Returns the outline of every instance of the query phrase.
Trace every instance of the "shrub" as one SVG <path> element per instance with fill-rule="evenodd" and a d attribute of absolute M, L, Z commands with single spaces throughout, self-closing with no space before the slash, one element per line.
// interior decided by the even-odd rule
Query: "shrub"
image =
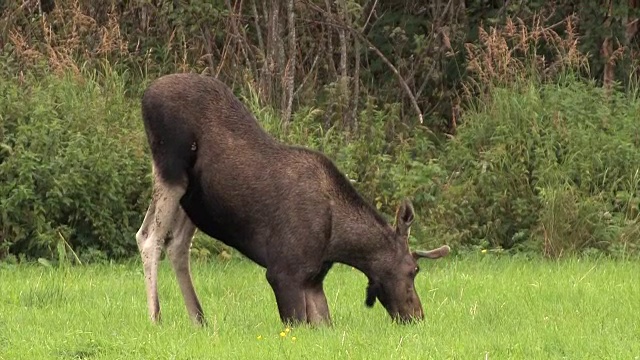
<path fill-rule="evenodd" d="M 84 77 L 69 75 L 19 79 L 5 80 L 0 85 L 0 248 L 4 251 L 36 257 L 53 257 L 57 245 L 61 242 L 79 251 L 115 258 L 126 256 L 136 249 L 134 235 L 146 207 L 147 192 L 150 188 L 149 166 L 144 148 L 144 141 L 138 103 L 125 97 L 124 78 L 113 73 L 100 85 L 95 74 L 86 73 Z"/>
<path fill-rule="evenodd" d="M 637 127 L 637 115 L 640 110 L 640 103 L 636 98 L 617 91 L 609 95 L 592 83 L 568 78 L 559 84 L 516 86 L 494 89 L 485 105 L 467 113 L 464 125 L 458 128 L 458 136 L 449 143 L 447 152 L 442 161 L 452 175 L 451 181 L 445 181 L 438 206 L 432 213 L 440 234 L 457 243 L 486 247 L 519 248 L 534 246 L 552 256 L 592 249 L 612 251 L 637 249 L 639 241 L 628 236 L 639 232 L 640 174 L 640 133 Z"/>

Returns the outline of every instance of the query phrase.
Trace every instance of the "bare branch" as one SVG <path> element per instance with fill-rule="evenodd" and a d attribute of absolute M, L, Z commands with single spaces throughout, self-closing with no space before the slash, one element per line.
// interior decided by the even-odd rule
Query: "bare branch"
<path fill-rule="evenodd" d="M 309 70 L 301 82 L 298 86 L 294 93 L 294 98 L 301 91 L 303 87 L 311 76 L 312 75 L 316 65 L 319 58 L 319 54 L 316 54 L 316 55 Z"/>
<path fill-rule="evenodd" d="M 345 29 L 361 39 L 367 46 L 370 50 L 374 51 L 383 62 L 394 74 L 412 105 L 418 116 L 419 122 L 423 124 L 423 115 L 415 97 L 410 88 L 398 70 L 388 58 L 360 31 L 354 29 L 325 11 L 321 8 L 309 1 L 306 1 L 309 7 L 319 12 L 324 13 L 334 27 L 341 29 Z"/>
<path fill-rule="evenodd" d="M 400 83 L 406 94 L 409 98 L 418 116 L 419 120 L 422 125 L 423 121 L 423 115 L 417 103 L 417 101 L 410 88 L 397 69 L 380 50 L 376 47 L 364 36 L 360 32 L 353 31 L 361 38 L 364 43 L 366 43 L 370 50 L 373 50 L 395 75 Z"/>
<path fill-rule="evenodd" d="M 363 26 L 362 27 L 362 31 L 364 31 L 368 25 L 373 14 L 377 5 L 378 1 L 379 0 L 375 0 L 369 12 L 369 14 Z"/>

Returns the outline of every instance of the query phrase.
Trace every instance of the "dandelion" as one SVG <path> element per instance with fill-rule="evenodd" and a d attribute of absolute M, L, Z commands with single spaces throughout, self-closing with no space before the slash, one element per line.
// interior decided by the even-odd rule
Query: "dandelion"
<path fill-rule="evenodd" d="M 285 330 L 285 333 L 289 333 L 291 330 L 288 326 Z"/>
<path fill-rule="evenodd" d="M 262 340 L 263 337 L 260 335 L 258 335 L 257 338 L 257 340 Z"/>
<path fill-rule="evenodd" d="M 297 337 L 296 339 L 296 336 L 292 336 L 291 340 L 294 341 L 296 341 Z"/>
<path fill-rule="evenodd" d="M 281 336 L 279 337 L 285 337 L 286 335 L 287 334 L 283 331 L 281 331 L 279 335 Z"/>

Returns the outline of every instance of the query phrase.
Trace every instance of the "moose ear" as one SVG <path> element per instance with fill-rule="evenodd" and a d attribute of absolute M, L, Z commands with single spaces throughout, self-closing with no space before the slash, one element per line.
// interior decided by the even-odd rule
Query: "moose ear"
<path fill-rule="evenodd" d="M 397 234 L 403 237 L 407 237 L 409 234 L 410 227 L 414 219 L 414 209 L 412 204 L 409 199 L 404 199 L 398 208 L 396 214 L 396 230 Z"/>

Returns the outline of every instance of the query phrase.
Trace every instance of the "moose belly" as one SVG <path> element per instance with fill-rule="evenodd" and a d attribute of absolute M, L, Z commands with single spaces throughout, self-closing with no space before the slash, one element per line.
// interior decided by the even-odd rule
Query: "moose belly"
<path fill-rule="evenodd" d="M 262 266 L 266 266 L 264 239 L 250 229 L 255 228 L 252 219 L 241 216 L 238 212 L 238 208 L 232 204 L 226 202 L 223 195 L 207 192 L 205 195 L 200 187 L 192 182 L 180 202 L 184 210 L 196 227 L 207 235 L 220 241 L 234 248 L 253 261 Z"/>

